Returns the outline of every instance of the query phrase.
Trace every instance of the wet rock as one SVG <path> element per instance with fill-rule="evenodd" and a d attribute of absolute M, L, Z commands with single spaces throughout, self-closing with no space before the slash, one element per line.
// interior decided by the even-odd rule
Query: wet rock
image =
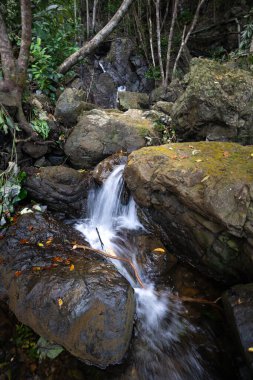
<path fill-rule="evenodd" d="M 190 72 L 185 78 L 186 89 L 182 95 L 178 98 L 173 108 L 172 117 L 172 122 L 178 137 L 183 140 L 191 141 L 195 140 L 222 141 L 234 141 L 246 144 L 253 144 L 253 114 L 252 110 L 253 94 L 253 76 L 248 72 L 237 69 L 231 69 L 217 62 L 204 59 L 193 59 Z"/>
<path fill-rule="evenodd" d="M 100 185 L 102 185 L 109 176 L 115 167 L 119 165 L 126 164 L 127 160 L 127 156 L 122 153 L 117 153 L 113 155 L 100 162 L 94 169 L 92 173 L 92 175 L 95 181 Z"/>
<path fill-rule="evenodd" d="M 125 173 L 125 179 L 128 187 L 133 194 L 135 199 L 144 212 L 156 225 L 168 247 L 180 256 L 220 279 L 233 282 L 242 279 L 251 281 L 253 277 L 253 263 L 252 259 L 253 241 L 253 164 L 251 147 L 244 147 L 233 143 L 203 143 L 186 143 L 165 145 L 158 147 L 144 148 L 134 152 L 129 157 Z"/>
<path fill-rule="evenodd" d="M 22 149 L 23 151 L 31 157 L 35 159 L 37 159 L 45 155 L 48 151 L 48 147 L 45 143 L 45 145 L 41 145 L 31 142 L 27 142 L 23 144 Z"/>
<path fill-rule="evenodd" d="M 118 94 L 118 106 L 121 110 L 125 111 L 131 109 L 145 109 L 149 108 L 149 98 L 147 94 L 127 91 L 119 91 Z"/>
<path fill-rule="evenodd" d="M 69 226 L 61 225 L 53 219 L 41 213 L 21 215 L 16 224 L 10 227 L 5 238 L 0 243 L 0 257 L 4 265 L 0 265 L 0 277 L 8 295 L 9 306 L 19 320 L 33 329 L 36 333 L 50 341 L 60 344 L 73 355 L 90 364 L 103 367 L 120 362 L 124 356 L 128 347 L 133 327 L 134 303 L 133 291 L 129 284 L 117 271 L 113 265 L 107 262 L 99 255 L 93 253 L 76 250 L 72 250 L 73 242 L 84 243 L 80 235 Z"/>
<path fill-rule="evenodd" d="M 82 115 L 78 123 L 74 128 L 67 140 L 64 149 L 65 153 L 69 158 L 73 166 L 79 168 L 89 168 L 93 167 L 99 162 L 110 155 L 120 151 L 130 152 L 141 147 L 145 146 L 146 142 L 145 136 L 155 136 L 152 122 L 143 118 L 142 111 L 136 110 L 130 110 L 125 113 L 113 110 L 107 111 L 97 110 L 93 110 Z"/>
<path fill-rule="evenodd" d="M 66 88 L 59 98 L 56 104 L 55 113 L 55 117 L 61 121 L 64 125 L 68 127 L 72 126 L 77 123 L 78 116 L 82 114 L 82 112 L 86 110 L 90 110 L 96 106 L 86 102 L 86 93 L 82 89 L 70 88 Z"/>
<path fill-rule="evenodd" d="M 174 102 L 183 94 L 184 90 L 184 85 L 185 84 L 181 83 L 177 78 L 170 83 L 166 89 L 165 90 L 162 86 L 156 88 L 151 92 L 150 97 L 150 103 L 155 103 L 159 101 L 163 101 L 175 103 Z"/>
<path fill-rule="evenodd" d="M 62 166 L 54 166 L 52 167 L 41 167 L 40 169 L 30 168 L 26 168 L 27 176 L 24 186 L 28 191 L 29 195 L 35 200 L 41 202 L 46 205 L 52 210 L 64 212 L 66 215 L 74 217 L 82 215 L 85 209 L 87 195 L 90 183 L 90 177 L 88 173 L 80 173 L 74 169 Z"/>
<path fill-rule="evenodd" d="M 116 97 L 117 87 L 115 83 L 111 77 L 108 73 L 101 73 L 98 77 L 95 83 L 93 84 L 92 97 L 93 102 L 97 105 L 104 108 L 115 108 L 116 104 Z"/>
<path fill-rule="evenodd" d="M 233 332 L 234 338 L 238 346 L 238 351 L 242 352 L 250 370 L 253 376 L 253 354 L 249 348 L 252 348 L 253 336 L 253 283 L 249 283 L 251 284 L 237 285 L 228 290 L 223 296 L 223 303 L 224 303 L 227 320 L 231 327 Z"/>

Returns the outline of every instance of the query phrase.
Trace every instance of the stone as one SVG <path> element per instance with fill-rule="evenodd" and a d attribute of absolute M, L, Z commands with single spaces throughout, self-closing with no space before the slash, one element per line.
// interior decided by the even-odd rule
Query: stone
<path fill-rule="evenodd" d="M 117 153 L 111 156 L 110 156 L 99 163 L 94 169 L 92 173 L 93 178 L 97 184 L 102 185 L 106 180 L 109 176 L 115 167 L 116 166 L 126 164 L 127 160 L 127 156 L 122 153 Z"/>
<path fill-rule="evenodd" d="M 152 110 L 159 111 L 165 113 L 166 115 L 170 115 L 172 111 L 173 105 L 173 103 L 172 102 L 158 101 L 152 106 Z"/>
<path fill-rule="evenodd" d="M 147 94 L 145 93 L 141 93 L 126 91 L 119 91 L 118 94 L 118 108 L 124 111 L 131 109 L 148 109 L 149 107 L 149 98 Z"/>
<path fill-rule="evenodd" d="M 251 372 L 252 377 L 253 375 L 253 353 L 249 349 L 253 347 L 253 283 L 247 284 L 242 284 L 234 286 L 225 292 L 222 298 L 224 304 L 225 312 L 228 324 L 229 324 L 233 334 L 234 340 L 238 347 L 238 352 L 244 353 L 243 354 L 246 362 Z"/>
<path fill-rule="evenodd" d="M 76 124 L 78 118 L 82 113 L 84 111 L 90 110 L 96 107 L 93 104 L 86 102 L 86 93 L 82 89 L 70 88 L 66 88 L 63 92 L 59 97 L 56 104 L 55 113 L 55 117 L 61 121 L 66 127 L 70 127 Z"/>
<path fill-rule="evenodd" d="M 29 142 L 25 142 L 22 146 L 22 150 L 31 157 L 35 159 L 37 159 L 45 155 L 48 151 L 48 145 L 46 144 L 42 145 L 31 142 L 27 141 Z"/>
<path fill-rule="evenodd" d="M 54 166 L 50 167 L 41 167 L 39 170 L 32 167 L 26 169 L 27 177 L 24 184 L 24 188 L 27 190 L 30 197 L 35 200 L 41 202 L 49 207 L 49 209 L 56 211 L 60 211 L 71 217 L 82 216 L 85 210 L 87 196 L 90 183 L 90 178 L 89 173 L 80 173 L 74 169 L 62 166 Z"/>
<path fill-rule="evenodd" d="M 244 144 L 253 144 L 253 114 L 252 110 L 253 100 L 253 76 L 248 72 L 238 69 L 233 69 L 212 60 L 196 58 L 192 60 L 190 73 L 186 75 L 184 80 L 186 88 L 182 95 L 178 98 L 173 107 L 172 114 L 172 123 L 179 141 L 199 141 L 203 140 L 214 141 L 232 141 Z"/>
<path fill-rule="evenodd" d="M 72 165 L 77 168 L 84 168 L 88 169 L 93 167 L 105 158 L 119 151 L 130 152 L 141 147 L 145 146 L 146 142 L 145 136 L 155 136 L 156 134 L 153 127 L 153 123 L 143 117 L 142 111 L 138 110 L 130 110 L 124 113 L 114 110 L 93 110 L 82 115 L 78 123 L 74 128 L 67 140 L 64 149 L 65 153 L 69 158 Z"/>
<path fill-rule="evenodd" d="M 99 255 L 92 252 L 80 250 L 72 250 L 73 242 L 80 244 L 86 244 L 80 234 L 71 227 L 58 222 L 51 217 L 39 213 L 22 215 L 18 218 L 17 223 L 9 228 L 4 238 L 0 243 L 0 260 L 4 264 L 0 266 L 0 283 L 5 287 L 9 306 L 19 321 L 33 329 L 37 334 L 50 341 L 62 346 L 73 355 L 86 363 L 104 368 L 121 362 L 129 345 L 132 333 L 135 305 L 133 290 L 126 279 L 122 277 L 113 265 Z"/>
<path fill-rule="evenodd" d="M 253 170 L 252 147 L 246 147 L 233 143 L 211 142 L 200 142 L 198 143 L 183 143 L 143 148 L 130 154 L 125 171 L 125 180 L 136 201 L 146 216 L 155 223 L 167 247 L 179 256 L 220 280 L 230 283 L 238 280 L 249 281 L 253 279 L 252 241 L 253 233 Z"/>
<path fill-rule="evenodd" d="M 150 103 L 155 103 L 159 101 L 163 101 L 175 103 L 174 102 L 183 94 L 184 90 L 184 83 L 179 81 L 178 79 L 174 79 L 168 86 L 165 90 L 162 86 L 156 88 L 151 92 L 150 97 Z"/>

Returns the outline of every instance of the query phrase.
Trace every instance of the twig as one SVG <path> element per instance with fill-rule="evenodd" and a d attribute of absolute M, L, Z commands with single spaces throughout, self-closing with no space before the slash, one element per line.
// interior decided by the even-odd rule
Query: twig
<path fill-rule="evenodd" d="M 216 299 L 217 300 L 212 301 L 205 299 L 200 298 L 196 298 L 184 296 L 179 296 L 174 294 L 170 294 L 170 298 L 175 300 L 179 300 L 183 302 L 189 302 L 194 303 L 207 304 L 217 308 L 220 310 L 222 310 L 221 307 L 216 303 L 222 298 L 220 297 Z"/>
<path fill-rule="evenodd" d="M 104 245 L 101 238 L 98 228 L 96 226 L 96 230 L 98 237 L 99 238 L 102 250 L 104 249 Z"/>
<path fill-rule="evenodd" d="M 82 249 L 85 251 L 89 250 L 89 251 L 97 253 L 104 256 L 105 257 L 122 261 L 130 265 L 134 272 L 136 278 L 139 284 L 142 288 L 146 288 L 141 280 L 137 270 L 134 264 L 128 259 L 116 256 L 116 253 L 115 255 L 109 254 L 101 250 L 95 249 L 94 248 L 82 245 L 75 245 L 74 244 L 73 249 Z"/>

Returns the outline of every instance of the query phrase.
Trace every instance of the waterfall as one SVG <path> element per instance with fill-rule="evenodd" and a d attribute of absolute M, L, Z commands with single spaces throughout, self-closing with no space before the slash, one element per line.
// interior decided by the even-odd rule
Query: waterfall
<path fill-rule="evenodd" d="M 154 284 L 149 281 L 143 270 L 139 267 L 136 259 L 138 253 L 132 243 L 128 241 L 124 231 L 144 230 L 137 216 L 136 204 L 131 196 L 127 204 L 121 202 L 124 183 L 122 176 L 124 165 L 118 165 L 113 171 L 100 189 L 92 189 L 89 194 L 88 201 L 88 218 L 77 223 L 76 228 L 83 233 L 86 239 L 94 248 L 112 251 L 119 256 L 130 259 L 138 269 L 142 281 L 146 288 L 141 288 L 128 267 L 118 260 L 112 259 L 113 263 L 134 288 L 137 304 L 136 310 L 137 316 L 136 330 L 138 338 L 133 345 L 135 370 L 138 374 L 139 379 L 148 380 L 206 380 L 211 379 L 201 366 L 201 359 L 194 344 L 191 340 L 191 335 L 195 332 L 193 327 L 183 318 L 183 307 L 181 303 L 168 296 L 171 294 L 169 289 L 157 293 Z M 98 230 L 104 246 L 102 247 L 97 231 Z"/>

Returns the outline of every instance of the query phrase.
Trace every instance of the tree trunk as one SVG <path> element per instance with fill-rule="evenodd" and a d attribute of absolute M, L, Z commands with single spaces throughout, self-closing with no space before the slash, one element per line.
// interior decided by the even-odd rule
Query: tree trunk
<path fill-rule="evenodd" d="M 169 75 L 169 70 L 171 55 L 172 39 L 173 39 L 175 20 L 176 22 L 177 15 L 178 1 L 180 0 L 175 0 L 174 5 L 173 14 L 171 23 L 169 36 L 168 41 L 167 55 L 166 60 L 166 64 L 165 79 L 163 85 L 165 89 L 168 85 Z"/>
<path fill-rule="evenodd" d="M 37 136 L 25 118 L 22 107 L 22 95 L 26 84 L 30 45 L 31 45 L 31 31 L 32 23 L 31 0 L 20 0 L 21 10 L 21 18 L 22 30 L 20 51 L 17 60 L 14 57 L 13 50 L 8 35 L 6 26 L 3 18 L 0 12 L 0 54 L 4 79 L 0 83 L 0 100 L 3 105 L 11 106 L 15 106 L 18 111 L 17 115 L 20 126 L 29 136 Z"/>
<path fill-rule="evenodd" d="M 165 77 L 163 65 L 162 59 L 161 42 L 161 35 L 160 16 L 160 0 L 156 0 L 156 18 L 157 36 L 157 40 L 158 54 L 158 58 L 160 70 L 162 81 L 162 83 L 164 83 Z"/>
<path fill-rule="evenodd" d="M 118 10 L 104 28 L 97 33 L 91 40 L 84 44 L 84 46 L 76 52 L 74 53 L 63 62 L 58 69 L 58 72 L 63 74 L 65 73 L 78 62 L 79 59 L 83 58 L 88 55 L 98 47 L 112 32 L 118 25 L 127 12 L 134 0 L 123 0 L 122 4 Z"/>

